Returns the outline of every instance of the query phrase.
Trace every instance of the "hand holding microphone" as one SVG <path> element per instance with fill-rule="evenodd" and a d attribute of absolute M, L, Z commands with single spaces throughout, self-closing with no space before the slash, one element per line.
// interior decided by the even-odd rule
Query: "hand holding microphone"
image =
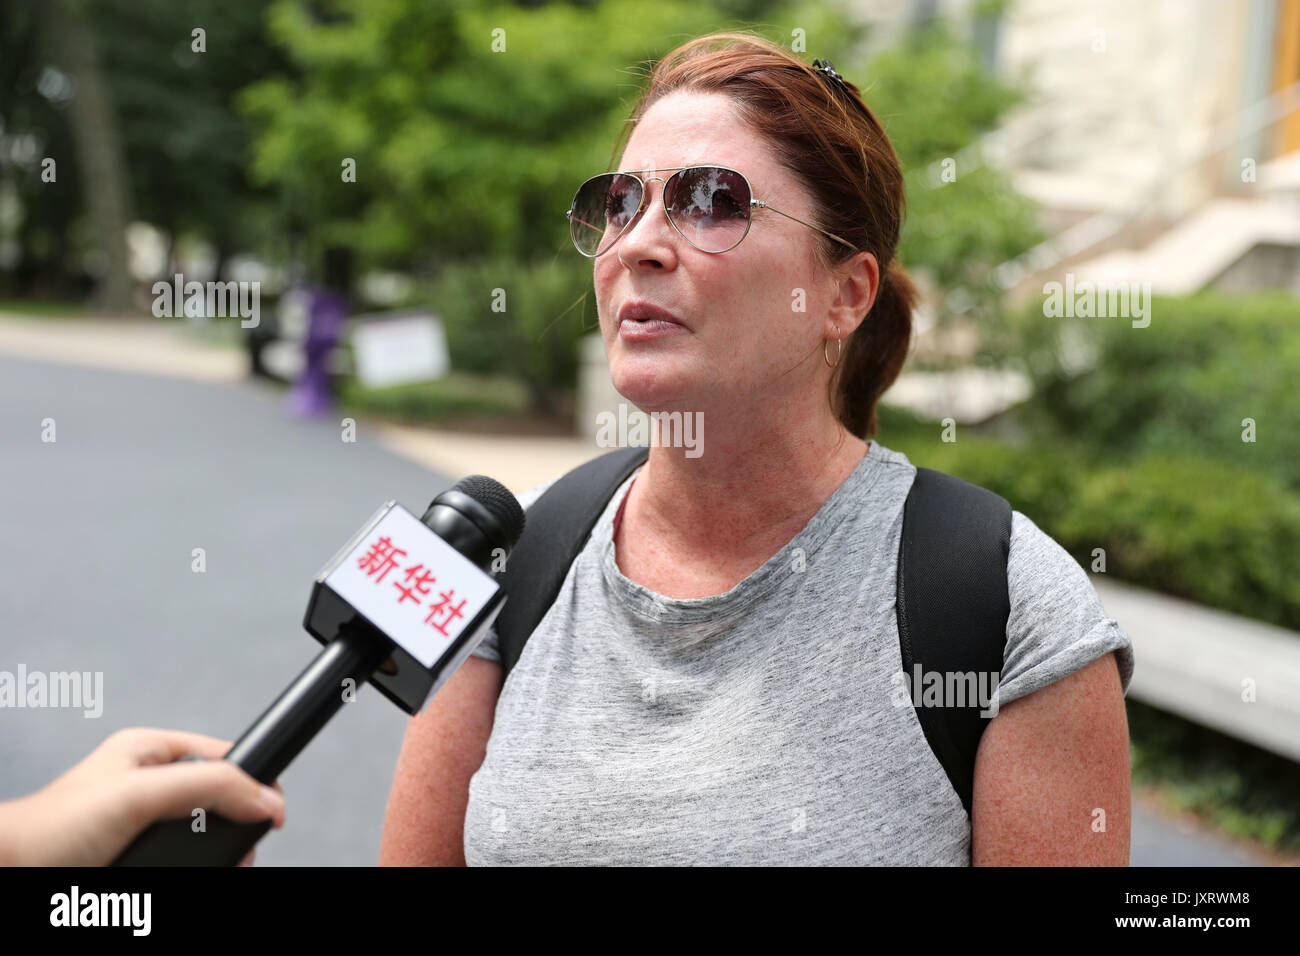
<path fill-rule="evenodd" d="M 524 530 L 524 511 L 512 494 L 495 480 L 474 474 L 436 497 L 420 519 L 392 500 L 386 502 L 317 575 L 303 625 L 325 648 L 224 755 L 224 760 L 265 784 L 272 783 L 362 684 L 368 681 L 410 715 L 417 713 L 476 647 L 502 608 L 505 596 L 490 571 L 506 559 Z M 115 860 L 115 865 L 236 865 L 271 826 L 271 822 L 242 822 L 209 812 L 204 830 L 192 829 L 189 817 L 153 824 Z"/>
<path fill-rule="evenodd" d="M 278 828 L 284 822 L 284 799 L 279 790 L 259 783 L 231 763 L 218 760 L 229 748 L 229 742 L 198 734 L 149 728 L 132 728 L 115 732 L 81 762 L 33 795 L 0 804 L 0 866 L 96 866 L 108 864 L 150 823 L 184 814 L 187 818 L 194 807 L 209 807 L 233 821 L 262 821 L 270 818 Z M 251 849 L 240 865 L 252 864 Z M 183 760 L 189 755 L 211 759 L 196 761 Z"/>

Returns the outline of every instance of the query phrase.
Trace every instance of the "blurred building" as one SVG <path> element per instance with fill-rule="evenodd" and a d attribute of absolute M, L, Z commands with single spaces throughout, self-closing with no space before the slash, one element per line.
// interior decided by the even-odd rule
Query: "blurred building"
<path fill-rule="evenodd" d="M 1081 277 L 1150 280 L 1154 292 L 1184 293 L 1207 287 L 1241 290 L 1284 287 L 1300 295 L 1300 0 L 1088 0 L 1012 0 L 1001 13 L 989 13 L 983 0 L 896 0 L 860 4 L 863 16 L 880 24 L 872 43 L 886 43 L 908 23 L 941 14 L 967 26 L 991 67 L 1027 90 L 1030 100 L 982 143 L 974 158 L 1007 169 L 1019 191 L 1037 202 L 1052 240 L 1004 268 L 1004 285 L 1027 295 L 1041 289 L 1043 281 L 1069 269 Z"/>

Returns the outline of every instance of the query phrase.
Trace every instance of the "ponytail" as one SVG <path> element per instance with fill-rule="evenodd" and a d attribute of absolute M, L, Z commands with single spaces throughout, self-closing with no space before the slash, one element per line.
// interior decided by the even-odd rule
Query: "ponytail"
<path fill-rule="evenodd" d="M 876 409 L 880 397 L 897 378 L 907 357 L 911 342 L 912 314 L 918 295 L 913 281 L 897 260 L 891 260 L 883 274 L 876 298 L 869 312 L 846 343 L 843 355 L 830 379 L 831 405 L 838 420 L 855 436 L 865 439 L 875 435 L 878 426 Z"/>

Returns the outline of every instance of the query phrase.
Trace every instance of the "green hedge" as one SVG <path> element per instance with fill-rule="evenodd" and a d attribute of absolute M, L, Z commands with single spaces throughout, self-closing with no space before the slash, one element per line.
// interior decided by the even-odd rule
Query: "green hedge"
<path fill-rule="evenodd" d="M 1150 325 L 1134 329 L 1129 320 L 1118 318 L 1061 319 L 1043 317 L 1041 301 L 1016 318 L 1017 354 L 1034 381 L 1036 395 L 1022 413 L 1038 435 L 1081 444 L 1100 460 L 1125 461 L 1148 452 L 1192 455 L 1274 475 L 1300 492 L 1300 299 L 1279 293 L 1232 296 L 1204 292 L 1190 297 L 1155 297 L 1150 304 Z M 1081 375 L 1071 373 L 1061 345 L 1067 329 L 1096 354 L 1092 369 Z M 1243 418 L 1255 420 L 1255 442 L 1242 441 Z"/>
<path fill-rule="evenodd" d="M 879 438 L 882 444 L 903 452 L 914 463 L 951 473 L 1001 494 L 1070 552 L 1086 568 L 1091 568 L 1093 548 L 1105 548 L 1107 573 L 1125 581 L 1298 630 L 1300 627 L 1300 497 L 1277 478 L 1204 456 L 1149 453 L 1125 464 L 1095 463 L 1078 446 L 1034 442 L 1021 446 L 967 435 L 950 444 L 939 441 L 939 426 L 890 428 L 886 417 Z"/>
<path fill-rule="evenodd" d="M 579 356 L 578 343 L 583 334 L 598 329 L 592 284 L 592 262 L 575 254 L 546 263 L 526 264 L 504 259 L 445 266 L 430 296 L 430 303 L 443 320 L 452 368 L 465 372 L 512 377 L 525 385 L 537 413 L 553 414 L 576 385 Z"/>
<path fill-rule="evenodd" d="M 435 424 L 448 421 L 492 417 L 521 417 L 527 414 L 530 405 L 526 388 L 514 380 L 452 372 L 442 379 L 418 383 L 368 389 L 355 380 L 346 380 L 341 389 L 340 398 L 343 409 L 354 414 L 371 414 L 399 421 L 421 424 Z"/>

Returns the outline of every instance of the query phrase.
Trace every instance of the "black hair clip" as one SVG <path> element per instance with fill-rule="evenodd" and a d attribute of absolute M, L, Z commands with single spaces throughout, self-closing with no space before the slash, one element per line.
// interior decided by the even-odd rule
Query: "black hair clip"
<path fill-rule="evenodd" d="M 821 72 L 847 91 L 848 88 L 845 80 L 833 67 L 831 61 L 824 59 L 818 58 L 813 61 L 812 65 L 815 70 Z"/>

